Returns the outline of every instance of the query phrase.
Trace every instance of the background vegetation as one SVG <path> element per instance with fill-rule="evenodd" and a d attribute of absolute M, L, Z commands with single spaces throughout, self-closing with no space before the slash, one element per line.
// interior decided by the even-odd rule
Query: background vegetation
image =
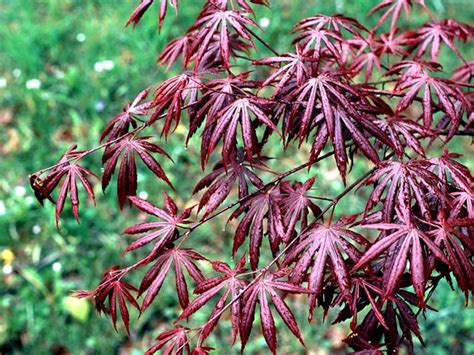
<path fill-rule="evenodd" d="M 118 212 L 112 187 L 105 196 L 98 192 L 97 208 L 85 211 L 78 226 L 67 210 L 58 231 L 54 225 L 53 205 L 39 206 L 28 187 L 28 174 L 53 163 L 75 141 L 81 150 L 94 146 L 106 122 L 141 90 L 172 75 L 154 64 L 157 54 L 169 40 L 183 33 L 201 8 L 192 1 L 183 1 L 179 16 L 167 16 L 162 32 L 157 35 L 156 18 L 148 14 L 135 30 L 122 28 L 137 1 L 84 0 L 0 0 L 0 172 L 0 317 L 0 353 L 66 353 L 81 354 L 142 353 L 152 340 L 142 335 L 154 336 L 178 310 L 173 289 L 162 291 L 154 311 L 133 322 L 130 339 L 121 329 L 117 335 L 108 320 L 98 318 L 88 301 L 71 298 L 70 290 L 91 288 L 99 281 L 100 273 L 112 264 L 131 264 L 131 258 L 119 256 L 126 244 L 120 233 L 135 217 L 135 211 Z M 430 312 L 422 323 L 427 347 L 418 352 L 429 354 L 474 354 L 474 310 L 464 308 L 462 294 L 451 292 L 447 284 L 443 284 L 432 299 L 432 304 L 439 312 Z M 340 12 L 358 19 L 369 27 L 376 19 L 364 16 L 377 1 L 272 0 L 272 10 L 258 8 L 258 18 L 266 17 L 270 21 L 263 36 L 279 51 L 288 51 L 291 38 L 288 32 L 296 21 L 311 14 Z M 192 200 L 190 193 L 197 176 L 204 176 L 198 165 L 198 151 L 191 144 L 187 153 L 184 145 L 185 130 L 181 126 L 165 146 L 177 164 L 163 164 L 177 190 L 174 196 L 183 204 Z M 347 332 L 347 325 L 330 326 L 330 317 L 323 324 L 321 316 L 303 330 L 309 352 L 316 354 L 345 352 L 341 340 Z M 453 17 L 472 24 L 474 11 L 470 1 L 449 1 L 433 0 L 426 2 L 438 17 Z M 220 223 L 210 223 L 195 241 L 197 250 L 211 249 L 216 254 L 229 237 Z M 139 178 L 142 197 L 149 196 L 151 201 L 160 202 L 162 185 L 144 172 Z M 342 186 L 333 165 L 319 168 L 331 185 L 318 187 L 327 195 L 334 195 Z M 464 163 L 474 170 L 473 149 L 468 140 L 458 140 L 451 143 L 453 150 L 465 155 Z M 279 338 L 282 353 L 300 351 L 297 342 L 284 330 Z M 254 334 L 254 341 L 246 347 L 249 353 L 265 352 L 265 341 Z M 442 59 L 447 72 L 459 63 L 448 54 Z M 364 205 L 354 195 L 346 206 L 355 212 Z M 221 329 L 212 343 L 227 342 L 227 329 Z M 100 168 L 100 157 L 97 153 L 88 163 L 92 170 Z M 298 309 L 297 299 L 294 308 L 299 318 L 306 318 L 303 305 Z M 422 23 L 426 18 L 414 15 L 410 27 Z M 286 162 L 300 158 L 287 153 Z M 260 47 L 262 55 L 268 54 Z M 365 169 L 356 165 L 354 169 Z"/>

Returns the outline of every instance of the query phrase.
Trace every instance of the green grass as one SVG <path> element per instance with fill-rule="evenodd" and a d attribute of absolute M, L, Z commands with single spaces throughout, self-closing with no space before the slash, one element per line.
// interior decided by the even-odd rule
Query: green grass
<path fill-rule="evenodd" d="M 97 208 L 82 200 L 81 224 L 76 224 L 69 210 L 65 211 L 58 231 L 54 225 L 53 206 L 47 203 L 45 208 L 39 207 L 28 186 L 28 174 L 54 163 L 70 145 L 77 142 L 80 150 L 94 147 L 108 119 L 117 113 L 143 88 L 161 81 L 177 72 L 178 68 L 168 72 L 154 64 L 157 54 L 169 40 L 181 34 L 191 24 L 200 8 L 187 0 L 183 0 L 178 18 L 170 12 L 160 35 L 156 30 L 156 8 L 152 8 L 136 29 L 124 29 L 124 23 L 138 1 L 76 0 L 0 0 L 0 76 L 6 84 L 0 90 L 0 263 L 5 271 L 12 264 L 14 272 L 0 274 L 0 353 L 24 353 L 45 354 L 65 347 L 73 354 L 111 354 L 127 348 L 131 353 L 142 353 L 153 339 L 179 312 L 174 287 L 164 288 L 153 309 L 138 320 L 132 313 L 132 335 L 129 339 L 121 329 L 115 333 L 109 320 L 98 317 L 88 301 L 78 302 L 70 297 L 70 290 L 91 288 L 97 283 L 102 272 L 113 264 L 129 265 L 137 255 L 120 256 L 128 240 L 119 233 L 136 218 L 136 211 L 117 212 L 113 184 L 104 196 L 97 185 Z M 452 348 L 471 353 L 474 345 L 468 334 L 472 329 L 472 310 L 463 310 L 461 295 L 442 287 L 432 301 L 441 312 L 430 313 L 423 325 L 428 342 L 427 354 L 445 354 Z M 342 12 L 350 16 L 364 15 L 375 2 L 282 0 L 272 1 L 273 9 L 258 8 L 257 16 L 270 18 L 270 25 L 263 36 L 281 52 L 289 50 L 291 26 L 301 18 L 317 12 L 329 13 Z M 197 176 L 203 176 L 198 163 L 198 150 L 192 143 L 187 151 L 184 146 L 184 132 L 178 132 L 165 144 L 177 164 L 163 163 L 176 189 L 174 196 L 182 204 L 193 198 L 190 192 Z M 216 255 L 224 253 L 231 238 L 229 229 L 223 231 L 225 221 L 217 221 L 201 229 L 194 238 L 196 249 Z M 310 351 L 337 348 L 340 335 L 347 331 L 347 324 L 328 332 L 329 322 L 322 324 L 319 316 L 313 324 L 302 329 Z M 436 0 L 429 3 L 439 17 L 452 16 L 469 22 L 471 14 L 463 9 L 470 3 L 461 1 L 443 2 Z M 325 177 L 334 175 L 335 167 L 328 162 L 311 171 L 319 175 L 318 193 L 331 196 L 341 190 L 343 184 L 336 178 L 324 184 Z M 139 173 L 139 191 L 146 191 L 152 201 L 160 201 L 162 186 L 148 173 Z M 284 330 L 279 334 L 282 353 L 303 352 L 289 332 Z M 351 194 L 341 205 L 339 212 L 359 212 L 364 201 Z M 263 338 L 254 336 L 261 330 L 256 326 L 253 340 L 247 347 L 249 353 L 267 353 Z M 304 159 L 304 154 L 289 150 L 280 165 L 281 171 Z M 307 317 L 305 299 L 294 299 L 293 307 L 302 325 Z M 229 325 L 225 324 L 210 340 L 216 346 L 228 340 Z M 450 144 L 455 151 L 468 155 L 473 149 L 466 140 L 456 140 Z M 88 166 L 100 169 L 100 153 L 85 161 Z M 452 54 L 446 51 L 444 59 L 447 69 L 453 69 Z M 357 164 L 352 173 L 353 180 L 364 171 L 365 166 Z M 257 57 L 270 54 L 263 46 L 258 45 Z M 114 63 L 108 70 L 97 71 L 105 61 Z M 369 26 L 374 24 L 374 16 L 360 20 Z M 40 80 L 40 88 L 29 89 L 35 80 Z M 421 16 L 414 16 L 416 24 L 425 21 Z M 303 179 L 309 174 L 305 171 L 298 176 Z M 276 141 L 272 153 L 278 153 Z M 465 160 L 473 168 L 474 162 Z M 205 321 L 198 317 L 196 323 Z"/>

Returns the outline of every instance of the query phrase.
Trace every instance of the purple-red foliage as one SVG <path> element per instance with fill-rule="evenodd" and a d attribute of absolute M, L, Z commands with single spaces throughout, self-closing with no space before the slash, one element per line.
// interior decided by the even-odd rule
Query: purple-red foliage
<path fill-rule="evenodd" d="M 108 186 L 118 165 L 117 193 L 120 210 L 127 202 L 149 217 L 122 232 L 131 241 L 126 249 L 139 259 L 130 267 L 109 269 L 94 291 L 77 291 L 77 297 L 93 297 L 98 311 L 110 315 L 115 329 L 119 313 L 128 333 L 130 305 L 142 314 L 155 302 L 169 275 L 173 275 L 181 315 L 156 340 L 147 353 L 206 354 L 221 344 L 209 344 L 209 336 L 221 323 L 230 322 L 232 346 L 239 338 L 243 351 L 257 318 L 270 353 L 278 352 L 276 317 L 280 318 L 304 347 L 301 327 L 291 308 L 294 302 L 307 307 L 310 321 L 316 308 L 337 312 L 336 322 L 350 320 L 351 333 L 344 341 L 357 352 L 375 354 L 396 352 L 403 346 L 412 351 L 412 335 L 423 341 L 417 319 L 420 312 L 430 310 L 429 298 L 443 277 L 454 286 L 452 276 L 467 299 L 474 290 L 473 258 L 474 246 L 474 180 L 469 169 L 457 161 L 460 155 L 449 151 L 445 145 L 452 137 L 474 136 L 473 91 L 469 91 L 474 72 L 473 60 L 462 56 L 460 44 L 472 40 L 474 28 L 454 19 L 435 20 L 423 0 L 384 0 L 369 12 L 381 16 L 373 30 L 341 14 L 331 16 L 319 14 L 300 20 L 293 28 L 295 46 L 280 54 L 259 36 L 253 5 L 268 5 L 267 0 L 207 0 L 197 19 L 184 35 L 169 42 L 157 60 L 169 68 L 178 63 L 184 71 L 157 85 L 149 102 L 151 87 L 144 90 L 104 127 L 100 146 L 79 153 L 74 146 L 55 165 L 31 175 L 30 182 L 40 203 L 47 199 L 56 204 L 56 224 L 64 208 L 68 194 L 74 218 L 79 219 L 78 180 L 89 197 L 95 202 L 91 171 L 78 164 L 83 157 L 103 148 L 102 189 Z M 165 192 L 162 208 L 137 197 L 137 156 L 160 181 L 172 186 L 160 162 L 169 155 L 150 139 L 168 138 L 183 120 L 188 130 L 186 144 L 200 145 L 202 170 L 217 161 L 208 175 L 196 180 L 193 194 L 200 194 L 196 215 L 191 206 L 180 212 L 174 200 Z M 314 190 L 330 178 L 320 169 L 304 182 L 289 177 L 307 168 L 317 167 L 322 159 L 337 168 L 344 184 L 354 161 L 361 160 L 372 167 L 336 196 L 316 196 Z M 233 244 L 219 260 L 210 260 L 209 251 L 221 235 L 207 235 L 207 243 L 199 251 L 183 245 L 191 240 L 200 226 L 226 213 Z M 270 140 L 273 148 L 308 149 L 305 163 L 281 172 L 281 156 L 267 157 Z M 343 215 L 333 222 L 339 201 L 351 192 L 366 191 L 365 209 L 356 215 Z M 408 16 L 415 7 L 427 14 L 428 22 L 411 31 L 396 27 L 402 13 Z M 447 78 L 439 61 L 441 47 L 447 47 L 459 57 L 459 66 Z M 136 25 L 155 1 L 142 0 L 126 24 Z M 147 269 L 138 288 L 122 280 L 127 274 L 142 267 Z M 178 0 L 160 0 L 159 5 L 159 29 L 171 5 L 178 13 Z M 249 59 L 258 41 L 271 52 L 269 57 Z M 204 323 L 192 328 L 195 313 L 209 314 Z M 440 156 L 433 153 L 436 142 L 441 143 L 445 152 Z"/>

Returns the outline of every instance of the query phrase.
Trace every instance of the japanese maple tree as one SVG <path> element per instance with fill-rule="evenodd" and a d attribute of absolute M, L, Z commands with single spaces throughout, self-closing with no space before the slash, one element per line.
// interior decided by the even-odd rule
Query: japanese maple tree
<path fill-rule="evenodd" d="M 116 178 L 119 211 L 129 206 L 145 213 L 147 219 L 138 221 L 122 232 L 130 242 L 124 252 L 133 252 L 138 261 L 128 266 L 111 265 L 93 291 L 77 291 L 77 297 L 92 297 L 98 311 L 109 316 L 117 330 L 119 315 L 127 332 L 134 325 L 129 313 L 131 307 L 146 313 L 156 301 L 164 284 L 175 287 L 181 313 L 156 340 L 147 353 L 206 354 L 223 345 L 211 343 L 209 336 L 224 322 L 233 330 L 228 344 L 240 343 L 242 351 L 259 324 L 270 353 L 278 353 L 278 337 L 275 319 L 279 317 L 304 348 L 301 329 L 312 325 L 297 322 L 290 302 L 293 298 L 307 307 L 309 321 L 318 307 L 335 313 L 336 322 L 349 321 L 351 333 L 344 341 L 356 352 L 375 354 L 398 351 L 403 347 L 413 351 L 413 335 L 423 341 L 418 314 L 432 310 L 428 301 L 443 278 L 468 298 L 474 291 L 474 180 L 469 169 L 459 162 L 460 154 L 448 151 L 447 143 L 456 136 L 469 140 L 474 136 L 473 88 L 474 60 L 463 56 L 462 44 L 473 40 L 474 27 L 453 19 L 437 19 L 422 0 L 386 0 L 375 3 L 370 15 L 380 17 L 373 29 L 341 14 L 325 15 L 315 13 L 293 25 L 293 41 L 282 54 L 265 41 L 254 12 L 255 6 L 272 6 L 269 0 L 204 0 L 187 4 L 185 0 L 141 0 L 126 24 L 136 26 L 147 12 L 158 11 L 158 26 L 160 30 L 171 6 L 178 14 L 178 6 L 202 4 L 202 9 L 193 25 L 181 37 L 171 40 L 156 60 L 168 68 L 179 68 L 183 72 L 138 93 L 135 99 L 107 123 L 100 138 L 102 144 L 85 151 L 68 150 L 57 164 L 29 176 L 38 201 L 54 202 L 57 225 L 68 199 L 74 216 L 79 221 L 78 183 L 95 204 L 94 183 L 101 178 L 104 192 Z M 173 187 L 161 162 L 171 158 L 166 151 L 167 139 L 181 122 L 188 128 L 186 144 L 199 146 L 203 177 L 196 177 L 194 192 L 199 202 L 184 209 L 173 200 Z M 200 251 L 192 241 L 197 229 L 219 217 L 226 219 L 234 241 L 219 261 L 205 254 L 219 236 L 207 235 L 207 246 Z M 337 168 L 342 182 L 351 181 L 337 196 L 314 196 L 315 187 L 330 178 L 318 168 L 323 160 Z M 137 196 L 137 168 L 148 168 L 166 192 L 147 201 Z M 346 215 L 338 209 L 340 201 L 350 193 L 358 193 L 366 205 L 358 214 Z M 300 150 L 306 161 L 282 172 L 279 163 L 286 149 Z M 459 66 L 449 76 L 438 62 L 442 47 L 454 52 Z M 419 28 L 400 30 L 400 21 L 416 12 L 427 18 Z M 102 167 L 83 167 L 83 157 L 102 150 Z M 141 284 L 133 285 L 126 278 L 143 268 Z M 366 173 L 356 177 L 351 169 L 354 162 L 366 167 Z M 193 316 L 204 312 L 206 322 L 194 327 Z M 309 179 L 298 179 L 301 172 L 312 175 Z"/>

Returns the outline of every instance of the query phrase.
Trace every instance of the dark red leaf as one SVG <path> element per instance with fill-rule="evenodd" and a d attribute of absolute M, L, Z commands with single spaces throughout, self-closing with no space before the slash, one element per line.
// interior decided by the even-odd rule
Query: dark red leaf
<path fill-rule="evenodd" d="M 188 342 L 187 333 L 191 330 L 188 328 L 186 328 L 176 324 L 174 329 L 161 333 L 156 339 L 158 342 L 144 353 L 147 355 L 155 354 L 158 350 L 162 350 L 162 355 L 174 355 L 191 354 L 190 346 Z"/>
<path fill-rule="evenodd" d="M 265 171 L 269 170 L 266 166 L 262 157 L 254 157 L 251 165 L 246 161 L 242 150 L 235 152 L 235 157 L 231 159 L 229 166 L 225 167 L 222 160 L 213 167 L 213 171 L 198 182 L 195 187 L 193 193 L 195 193 L 207 187 L 206 191 L 200 199 L 199 210 L 205 207 L 205 212 L 202 218 L 203 220 L 219 207 L 230 194 L 237 181 L 238 183 L 238 194 L 239 198 L 243 198 L 249 194 L 249 183 L 258 188 L 263 188 L 263 181 L 258 177 L 254 171 L 258 169 Z"/>
<path fill-rule="evenodd" d="M 59 218 L 62 213 L 68 193 L 74 217 L 79 223 L 79 200 L 77 186 L 78 179 L 91 200 L 95 203 L 95 197 L 92 185 L 88 178 L 93 177 L 98 179 L 97 176 L 87 169 L 79 165 L 77 161 L 84 152 L 79 151 L 75 151 L 76 147 L 74 144 L 61 158 L 59 162 L 51 169 L 44 179 L 40 179 L 37 175 L 31 178 L 31 185 L 39 202 L 43 203 L 44 199 L 48 199 L 54 202 L 51 195 L 55 188 L 61 183 L 56 203 L 55 214 L 56 224 L 59 228 Z"/>
<path fill-rule="evenodd" d="M 426 160 L 421 160 L 413 159 L 407 162 L 389 161 L 384 161 L 380 163 L 374 173 L 365 180 L 363 185 L 376 184 L 376 186 L 371 193 L 366 208 L 366 214 L 376 206 L 379 202 L 383 202 L 382 216 L 382 220 L 386 222 L 392 222 L 396 206 L 405 214 L 409 214 L 413 207 L 413 200 L 417 203 L 416 207 L 420 210 L 423 217 L 429 220 L 433 218 L 430 206 L 430 199 L 435 198 L 443 201 L 445 198 L 441 188 L 442 182 L 430 171 L 431 163 Z M 385 197 L 382 197 L 385 192 Z"/>
<path fill-rule="evenodd" d="M 286 293 L 310 293 L 307 289 L 298 286 L 287 281 L 278 281 L 283 275 L 283 272 L 278 273 L 271 273 L 264 276 L 244 293 L 240 329 L 242 352 L 247 342 L 252 329 L 257 301 L 260 305 L 260 316 L 262 329 L 266 342 L 273 354 L 276 350 L 277 343 L 275 326 L 272 313 L 268 302 L 267 295 L 269 295 L 278 313 L 292 332 L 300 341 L 304 345 L 300 331 L 294 316 L 278 292 L 283 291 Z"/>
<path fill-rule="evenodd" d="M 382 15 L 374 29 L 376 29 L 382 25 L 389 17 L 391 14 L 392 18 L 390 23 L 390 27 L 392 28 L 396 27 L 396 23 L 398 20 L 403 9 L 408 18 L 410 11 L 413 2 L 420 4 L 426 12 L 430 13 L 423 0 L 384 0 L 370 10 L 369 15 L 371 15 L 374 13 L 383 9 L 386 9 L 385 13 Z"/>
<path fill-rule="evenodd" d="M 474 37 L 474 28 L 469 25 L 452 19 L 446 20 L 427 22 L 415 31 L 405 33 L 404 37 L 411 46 L 408 50 L 411 54 L 416 47 L 415 59 L 420 59 L 427 51 L 429 47 L 431 47 L 430 60 L 434 62 L 438 60 L 441 42 L 443 43 L 453 50 L 460 58 L 464 60 L 459 50 L 452 40 L 455 38 L 459 38 L 465 42 L 469 37 Z"/>
<path fill-rule="evenodd" d="M 151 153 L 157 153 L 165 156 L 171 160 L 168 154 L 158 146 L 147 141 L 151 137 L 127 137 L 112 145 L 109 150 L 105 150 L 102 160 L 105 165 L 104 172 L 102 179 L 102 187 L 104 191 L 108 185 L 117 165 L 120 155 L 122 155 L 117 182 L 117 192 L 120 208 L 122 209 L 125 203 L 127 196 L 132 196 L 136 195 L 137 181 L 137 170 L 134 156 L 136 153 L 149 169 L 159 178 L 165 181 L 168 185 L 172 187 L 171 183 L 168 179 L 164 171 Z"/>
<path fill-rule="evenodd" d="M 201 88 L 201 81 L 198 75 L 193 72 L 184 72 L 183 74 L 177 75 L 163 82 L 155 91 L 153 105 L 155 109 L 148 122 L 149 126 L 162 117 L 166 110 L 166 114 L 162 130 L 162 135 L 167 136 L 176 129 L 180 121 L 181 114 L 185 106 L 192 106 L 197 102 L 199 92 Z M 172 124 L 174 121 L 174 128 L 172 128 Z"/>
<path fill-rule="evenodd" d="M 133 12 L 126 24 L 127 27 L 131 23 L 133 23 L 133 27 L 135 27 L 141 19 L 145 13 L 152 4 L 154 0 L 141 0 L 140 4 L 137 7 Z M 169 1 L 171 6 L 175 8 L 177 14 L 178 8 L 178 0 L 160 0 L 159 23 L 159 30 L 162 27 L 164 18 L 165 18 L 167 10 L 168 2 Z"/>
<path fill-rule="evenodd" d="M 254 47 L 248 26 L 259 27 L 256 23 L 245 15 L 249 12 L 247 11 L 227 10 L 212 6 L 207 6 L 189 31 L 197 30 L 193 44 L 192 52 L 196 53 L 195 60 L 196 67 L 198 67 L 205 57 L 206 53 L 209 49 L 213 39 L 216 37 L 221 56 L 223 60 L 224 67 L 228 70 L 230 56 L 232 52 L 231 47 L 232 42 L 231 37 L 233 33 L 237 34 L 241 40 L 243 40 L 246 45 Z"/>
<path fill-rule="evenodd" d="M 379 256 L 386 251 L 390 253 L 390 258 L 393 262 L 390 267 L 384 270 L 384 299 L 391 297 L 399 284 L 406 267 L 408 260 L 410 260 L 410 266 L 412 282 L 419 301 L 419 305 L 424 305 L 424 291 L 427 279 L 427 273 L 425 273 L 427 256 L 428 252 L 432 253 L 435 257 L 447 265 L 449 263 L 441 250 L 430 236 L 419 229 L 406 217 L 399 216 L 400 220 L 400 224 L 383 223 L 361 226 L 366 228 L 375 229 L 384 231 L 377 240 L 354 265 L 353 270 L 357 270 L 375 260 Z"/>
<path fill-rule="evenodd" d="M 130 126 L 136 128 L 137 126 L 136 117 L 146 116 L 150 114 L 151 102 L 142 102 L 148 95 L 150 88 L 147 88 L 138 94 L 132 103 L 125 106 L 122 112 L 111 119 L 101 134 L 100 141 L 102 142 L 107 136 L 107 142 L 113 141 L 129 132 Z"/>
<path fill-rule="evenodd" d="M 321 294 L 326 276 L 327 265 L 330 260 L 330 265 L 329 269 L 332 275 L 337 281 L 341 293 L 347 302 L 351 302 L 352 298 L 350 292 L 351 288 L 349 274 L 344 256 L 345 253 L 352 264 L 359 260 L 361 253 L 356 246 L 360 245 L 368 246 L 369 244 L 364 237 L 348 229 L 346 221 L 342 220 L 334 224 L 325 225 L 321 224 L 315 224 L 309 230 L 302 234 L 298 242 L 287 253 L 284 261 L 284 265 L 291 265 L 294 261 L 295 265 L 290 275 L 291 282 L 300 283 L 308 278 L 308 289 L 312 292 L 310 296 L 310 318 L 311 320 L 313 311 L 317 304 L 317 299 Z"/>
<path fill-rule="evenodd" d="M 268 116 L 261 104 L 265 100 L 255 97 L 244 97 L 236 100 L 227 106 L 207 123 L 204 132 L 209 131 L 210 133 L 209 143 L 207 147 L 206 160 L 208 159 L 220 140 L 223 140 L 222 157 L 225 166 L 227 166 L 230 162 L 237 143 L 237 125 L 240 124 L 241 128 L 241 135 L 247 160 L 252 163 L 254 153 L 258 153 L 257 145 L 257 141 L 255 129 L 257 124 L 264 124 L 272 130 L 277 132 L 281 136 L 276 126 Z M 255 119 L 251 121 L 251 114 Z"/>
<path fill-rule="evenodd" d="M 118 269 L 117 267 L 112 267 L 104 273 L 104 275 L 97 288 L 92 291 L 76 291 L 76 297 L 87 297 L 92 298 L 95 302 L 97 311 L 109 314 L 112 319 L 114 327 L 117 331 L 117 315 L 119 311 L 128 335 L 129 333 L 129 313 L 127 303 L 139 310 L 139 306 L 131 292 L 139 292 L 136 288 L 130 284 L 114 276 Z M 108 298 L 108 307 L 105 305 Z"/>
<path fill-rule="evenodd" d="M 245 200 L 238 209 L 233 212 L 229 219 L 231 220 L 243 214 L 243 216 L 235 232 L 233 248 L 233 256 L 249 235 L 250 237 L 249 247 L 250 263 L 252 270 L 256 270 L 258 266 L 261 245 L 264 233 L 268 235 L 270 247 L 274 255 L 276 255 L 279 245 L 283 239 L 285 233 L 282 218 L 279 199 L 281 194 L 275 189 L 270 189 L 258 193 Z M 266 220 L 267 230 L 264 232 L 264 220 Z"/>
<path fill-rule="evenodd" d="M 188 293 L 188 288 L 183 273 L 183 268 L 186 269 L 191 278 L 198 284 L 205 280 L 199 268 L 195 265 L 195 261 L 202 260 L 206 260 L 205 258 L 191 249 L 179 248 L 174 248 L 163 251 L 158 255 L 154 264 L 146 273 L 141 283 L 139 290 L 141 294 L 147 291 L 141 307 L 142 311 L 149 307 L 158 294 L 172 265 L 175 273 L 175 284 L 177 291 L 180 306 L 184 309 L 188 306 L 189 302 Z"/>
<path fill-rule="evenodd" d="M 232 343 L 234 343 L 238 334 L 242 304 L 240 297 L 241 290 L 245 287 L 246 283 L 243 279 L 239 279 L 239 274 L 247 271 L 243 268 L 245 263 L 245 254 L 236 264 L 233 270 L 228 264 L 220 262 L 213 262 L 212 265 L 215 271 L 225 274 L 205 280 L 198 284 L 194 292 L 200 294 L 184 310 L 178 319 L 186 319 L 199 310 L 211 300 L 216 295 L 222 290 L 225 290 L 213 310 L 207 322 L 203 325 L 200 337 L 204 341 L 210 334 L 220 319 L 221 315 L 217 316 L 218 312 L 221 312 L 230 294 L 232 300 L 237 299 L 230 307 L 232 330 Z"/>

